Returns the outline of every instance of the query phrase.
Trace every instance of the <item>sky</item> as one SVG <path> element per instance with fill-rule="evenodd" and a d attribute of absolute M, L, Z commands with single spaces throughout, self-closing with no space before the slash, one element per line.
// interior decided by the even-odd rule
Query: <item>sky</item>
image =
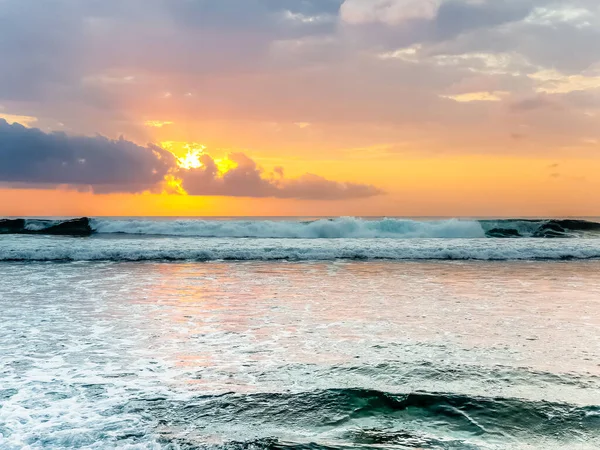
<path fill-rule="evenodd" d="M 594 0 L 47 0 L 0 0 L 0 215 L 9 216 L 333 216 L 600 216 L 600 77 L 600 2 Z"/>

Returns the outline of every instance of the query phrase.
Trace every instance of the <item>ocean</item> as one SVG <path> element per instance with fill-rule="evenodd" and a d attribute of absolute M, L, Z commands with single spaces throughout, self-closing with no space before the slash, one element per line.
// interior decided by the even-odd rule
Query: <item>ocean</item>
<path fill-rule="evenodd" d="M 600 448 L 600 223 L 593 220 L 428 220 L 344 218 L 330 219 L 93 219 L 0 219 L 0 449 L 595 449 Z"/>

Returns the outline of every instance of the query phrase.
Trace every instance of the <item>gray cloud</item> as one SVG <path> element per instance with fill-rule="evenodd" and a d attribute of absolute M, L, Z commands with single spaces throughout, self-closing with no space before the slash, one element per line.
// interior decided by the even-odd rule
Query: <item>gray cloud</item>
<path fill-rule="evenodd" d="M 175 159 L 171 153 L 155 146 L 142 147 L 124 139 L 112 140 L 99 136 L 95 137 L 69 136 L 63 133 L 45 133 L 37 129 L 26 128 L 18 124 L 9 125 L 5 120 L 0 119 L 0 182 L 29 184 L 89 186 L 96 192 L 106 193 L 113 192 L 142 192 L 156 188 L 175 164 Z"/>
<path fill-rule="evenodd" d="M 490 117 L 528 108 L 529 113 L 518 115 L 533 145 L 539 136 L 550 136 L 560 128 L 565 141 L 597 136 L 597 120 L 588 114 L 597 112 L 600 102 L 590 89 L 559 98 L 560 114 L 534 103 L 539 84 L 528 75 L 552 68 L 564 75 L 594 75 L 600 61 L 600 8 L 596 0 L 445 0 L 433 14 L 401 21 L 384 21 L 350 25 L 339 14 L 341 0 L 0 0 L 0 104 L 6 106 L 5 113 L 40 117 L 39 127 L 65 123 L 65 129 L 78 133 L 100 132 L 112 137 L 124 133 L 142 143 L 150 139 L 142 122 L 148 119 L 162 119 L 204 130 L 203 121 L 255 122 L 257 130 L 264 123 L 305 121 L 326 127 L 343 122 L 354 131 L 367 133 L 374 125 L 395 125 L 386 141 L 403 141 L 402 124 L 429 123 L 441 131 L 424 135 L 449 144 L 451 135 L 462 133 L 465 140 L 487 126 Z M 439 96 L 490 91 L 507 92 L 499 102 L 472 102 L 468 104 L 440 100 Z M 387 59 L 378 56 L 410 47 L 414 53 Z M 382 139 L 378 129 L 364 141 Z M 514 97 L 526 99 L 523 104 L 509 104 Z M 203 135 L 185 136 L 180 139 L 203 139 Z M 366 6 L 382 2 L 364 0 Z M 161 95 L 166 92 L 173 94 L 168 100 Z M 463 141 L 456 148 L 470 148 Z M 315 131 L 315 139 L 326 139 Z M 548 138 L 551 146 L 560 141 Z M 483 54 L 470 59 L 464 55 Z M 239 147 L 253 148 L 244 142 Z"/>
<path fill-rule="evenodd" d="M 520 55 L 535 67 L 556 69 L 568 73 L 578 73 L 585 70 L 595 63 L 600 62 L 600 47 L 596 44 L 600 39 L 600 7 L 597 2 L 588 2 L 584 0 L 557 1 L 553 0 L 504 0 L 496 3 L 491 1 L 468 7 L 481 12 L 463 17 L 447 20 L 446 34 L 439 32 L 438 36 L 443 38 L 435 47 L 436 53 L 457 54 L 473 52 L 486 52 L 490 53 L 509 52 Z M 440 8 L 440 13 L 456 2 L 450 2 Z M 451 7 L 457 11 L 462 8 Z"/>
<path fill-rule="evenodd" d="M 41 3 L 34 0 L 2 0 L 0 11 L 0 60 L 4 61 L 0 70 L 0 100 L 31 101 L 87 101 L 86 92 L 80 88 L 82 78 L 125 67 L 164 73 L 206 74 L 226 70 L 245 70 L 265 64 L 270 42 L 279 39 L 298 39 L 304 36 L 330 33 L 335 29 L 337 13 L 341 0 L 241 0 L 132 0 L 125 2 L 118 0 L 91 1 L 67 0 L 49 0 Z"/>
<path fill-rule="evenodd" d="M 331 181 L 317 175 L 307 174 L 295 179 L 286 179 L 282 167 L 277 167 L 274 174 L 267 174 L 251 159 L 243 153 L 230 154 L 228 158 L 238 166 L 221 176 L 213 159 L 207 154 L 203 154 L 200 159 L 203 167 L 182 171 L 178 174 L 182 180 L 182 187 L 191 195 L 216 196 L 250 197 L 261 198 L 290 198 L 312 200 L 339 200 L 365 198 L 379 195 L 384 192 L 374 186 L 354 183 L 342 183 Z"/>
<path fill-rule="evenodd" d="M 183 187 L 189 195 L 252 197 L 261 198 L 265 197 L 326 200 L 354 199 L 378 195 L 383 192 L 373 186 L 353 183 L 338 183 L 310 173 L 295 179 L 285 179 L 283 167 L 276 167 L 273 174 L 266 174 L 251 158 L 241 153 L 230 154 L 229 158 L 237 166 L 221 175 L 213 158 L 207 154 L 201 154 L 202 168 L 186 170 L 178 167 L 176 159 L 170 152 L 154 145 L 142 147 L 124 139 L 112 140 L 102 137 L 69 136 L 63 133 L 46 133 L 17 124 L 9 124 L 0 118 L 0 182 L 15 186 L 48 186 L 67 185 L 80 189 L 90 188 L 97 193 L 160 191 L 168 174 L 181 178 Z"/>
<path fill-rule="evenodd" d="M 328 20 L 336 17 L 342 1 L 338 0 L 307 0 L 303 1 L 291 0 L 198 0 L 193 2 L 181 0 L 160 0 L 154 2 L 160 9 L 165 10 L 177 21 L 192 27 L 228 28 L 261 30 L 293 35 L 326 30 L 332 26 L 324 27 L 323 24 L 334 20 Z M 295 14 L 298 20 L 286 22 L 285 18 L 292 19 Z M 147 7 L 147 2 L 143 2 L 143 6 Z"/>
<path fill-rule="evenodd" d="M 435 36 L 436 40 L 445 40 L 456 36 L 467 31 L 488 27 L 492 27 L 511 22 L 523 19 L 528 16 L 533 8 L 531 4 L 526 1 L 518 0 L 500 0 L 477 2 L 468 2 L 464 0 L 453 0 L 442 3 L 435 18 L 434 23 Z"/>
<path fill-rule="evenodd" d="M 0 69 L 0 100 L 43 100 L 46 93 L 77 82 L 79 72 L 78 67 L 81 62 L 81 47 L 83 30 L 81 18 L 76 15 L 81 11 L 74 2 L 66 0 L 49 0 L 42 5 L 34 0 L 10 0 L 1 2 L 0 13 L 0 59 L 3 63 Z"/>
<path fill-rule="evenodd" d="M 516 112 L 526 112 L 535 110 L 539 109 L 560 110 L 562 109 L 561 105 L 551 99 L 549 95 L 537 95 L 537 96 L 524 99 L 513 102 L 510 106 L 511 111 Z"/>
<path fill-rule="evenodd" d="M 352 28 L 359 32 L 361 41 L 373 45 L 382 45 L 389 48 L 410 46 L 418 43 L 429 45 L 450 41 L 462 35 L 482 30 L 496 29 L 504 25 L 523 20 L 533 11 L 536 0 L 485 0 L 481 1 L 459 0 L 447 0 L 441 2 L 435 13 L 430 16 L 409 16 L 404 20 L 397 22 L 380 13 L 380 22 L 367 21 L 350 22 Z M 393 10 L 398 13 L 404 11 L 406 0 L 388 0 L 389 5 L 398 4 Z M 373 1 L 371 4 L 376 11 L 378 2 Z M 346 0 L 350 4 L 359 0 Z M 363 1 L 366 9 L 369 1 Z M 419 4 L 421 0 L 413 2 Z M 541 3 L 545 0 L 537 0 Z"/>

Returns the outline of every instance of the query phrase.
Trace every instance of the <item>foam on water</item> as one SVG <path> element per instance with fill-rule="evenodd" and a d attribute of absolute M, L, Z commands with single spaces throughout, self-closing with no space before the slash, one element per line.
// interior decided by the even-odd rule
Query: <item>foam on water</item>
<path fill-rule="evenodd" d="M 420 263 L 392 264 L 385 262 L 159 264 L 101 263 L 51 264 L 3 263 L 0 292 L 3 319 L 0 323 L 0 449 L 43 449 L 311 449 L 384 448 L 495 449 L 596 449 L 600 443 L 600 387 L 599 348 L 594 338 L 600 325 L 595 313 L 600 293 L 599 261 L 558 263 Z M 27 242 L 92 242 L 98 239 L 20 237 Z M 125 239 L 145 246 L 148 239 Z M 100 239 L 118 244 L 122 239 Z"/>
<path fill-rule="evenodd" d="M 334 219 L 323 219 L 310 221 L 288 220 L 204 220 L 196 219 L 174 220 L 133 219 L 127 220 L 82 218 L 61 220 L 21 219 L 0 219 L 0 234 L 35 234 L 84 236 L 94 234 L 119 234 L 145 236 L 176 236 L 199 237 L 242 238 L 246 237 L 259 238 L 335 239 L 350 238 L 380 239 L 459 238 L 549 238 L 598 237 L 600 233 L 600 223 L 582 220 L 521 220 L 517 219 L 499 220 L 468 220 L 458 219 L 418 221 L 414 220 L 389 218 L 376 220 L 347 217 Z"/>
<path fill-rule="evenodd" d="M 259 261 L 288 260 L 294 261 L 358 259 L 365 260 L 511 260 L 571 260 L 600 258 L 600 240 L 594 239 L 551 240 L 547 239 L 521 239 L 511 240 L 489 239 L 324 239 L 267 239 L 159 237 L 114 237 L 98 235 L 93 238 L 83 238 L 36 236 L 13 236 L 0 239 L 0 261 L 214 261 L 218 260 Z"/>
<path fill-rule="evenodd" d="M 289 221 L 249 220 L 245 221 L 235 220 L 228 221 L 190 220 L 160 221 L 136 220 L 106 220 L 96 219 L 92 221 L 92 228 L 99 233 L 116 233 L 150 235 L 209 237 L 232 237 L 321 239 L 327 238 L 482 238 L 486 235 L 479 221 L 466 221 L 456 219 L 426 222 L 395 219 L 367 220 L 347 217 L 329 220 L 325 219 L 307 222 Z"/>

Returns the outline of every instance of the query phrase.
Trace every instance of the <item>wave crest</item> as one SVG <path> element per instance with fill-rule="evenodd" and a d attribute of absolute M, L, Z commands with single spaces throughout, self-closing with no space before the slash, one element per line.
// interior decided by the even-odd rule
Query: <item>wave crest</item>
<path fill-rule="evenodd" d="M 369 220 L 347 217 L 334 219 L 323 219 L 312 221 L 235 220 L 186 220 L 164 221 L 134 220 L 95 220 L 91 223 L 95 231 L 102 234 L 113 233 L 141 235 L 203 237 L 261 238 L 331 239 L 348 238 L 484 238 L 485 234 L 480 222 L 455 219 L 439 221 L 420 221 L 396 219 Z"/>
<path fill-rule="evenodd" d="M 81 236 L 115 234 L 123 235 L 216 238 L 281 238 L 304 239 L 420 239 L 429 238 L 442 239 L 471 238 L 553 238 L 600 237 L 600 223 L 582 220 L 471 220 L 457 219 L 420 221 L 416 220 L 388 218 L 373 220 L 349 217 L 332 219 L 322 219 L 310 221 L 284 220 L 211 220 L 189 219 L 179 220 L 135 219 L 127 220 L 82 218 L 65 220 L 13 219 L 0 220 L 0 234 L 33 234 Z"/>

